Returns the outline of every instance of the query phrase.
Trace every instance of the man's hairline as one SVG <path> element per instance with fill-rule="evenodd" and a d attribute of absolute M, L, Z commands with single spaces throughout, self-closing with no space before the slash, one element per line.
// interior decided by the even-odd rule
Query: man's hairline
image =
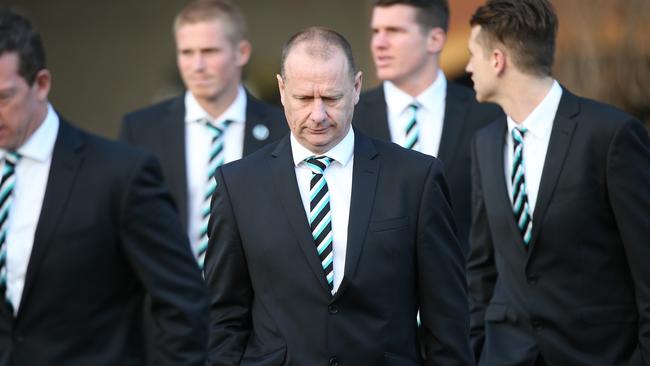
<path fill-rule="evenodd" d="M 213 23 L 218 23 L 222 24 L 226 23 L 223 28 L 225 32 L 226 37 L 233 46 L 235 47 L 242 42 L 250 42 L 244 33 L 241 37 L 234 37 L 235 33 L 234 28 L 235 30 L 236 26 L 233 21 L 224 15 L 219 15 L 208 18 L 194 21 L 190 21 L 186 20 L 178 22 L 174 21 L 173 30 L 173 34 L 175 42 L 177 42 L 178 33 L 182 27 L 200 24 Z"/>
<path fill-rule="evenodd" d="M 307 43 L 320 44 L 329 48 L 330 49 L 334 49 L 338 51 L 346 64 L 346 73 L 352 74 L 352 80 L 354 81 L 358 72 L 355 70 L 351 70 L 351 65 L 344 50 L 340 47 L 334 44 L 326 42 L 322 40 L 310 40 L 305 39 L 301 40 L 298 40 L 287 49 L 286 55 L 284 62 L 281 66 L 279 75 L 285 83 L 287 78 L 286 71 L 286 66 L 289 59 L 295 49 Z M 328 58 L 322 53 L 311 53 L 304 50 L 303 53 L 313 59 L 318 59 L 327 62 L 335 57 L 335 53 L 332 52 Z M 283 69 L 285 73 L 282 73 Z"/>

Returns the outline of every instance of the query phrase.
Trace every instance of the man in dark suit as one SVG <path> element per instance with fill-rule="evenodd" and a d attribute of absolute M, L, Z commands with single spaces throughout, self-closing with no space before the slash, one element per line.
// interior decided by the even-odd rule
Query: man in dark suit
<path fill-rule="evenodd" d="M 162 164 L 163 174 L 179 210 L 183 226 L 186 230 L 197 259 L 202 267 L 207 243 L 207 220 L 210 196 L 213 189 L 211 177 L 217 165 L 238 159 L 283 136 L 287 130 L 284 118 L 279 108 L 268 105 L 256 99 L 245 90 L 241 81 L 243 68 L 248 62 L 252 48 L 246 37 L 246 29 L 244 17 L 240 9 L 228 0 L 190 1 L 177 15 L 174 24 L 178 68 L 188 90 L 184 94 L 125 116 L 120 138 L 129 143 L 140 146 L 154 153 Z"/>
<path fill-rule="evenodd" d="M 482 365 L 646 365 L 650 364 L 650 220 L 650 143 L 647 132 L 638 120 L 610 106 L 575 96 L 551 77 L 558 18 L 548 0 L 490 0 L 473 15 L 469 47 L 471 56 L 467 69 L 472 75 L 478 100 L 498 103 L 507 115 L 477 133 L 473 146 L 473 219 L 468 267 L 473 348 Z"/>
<path fill-rule="evenodd" d="M 278 84 L 291 135 L 243 159 L 219 168 L 216 174 L 217 187 L 213 199 L 206 273 L 211 299 L 209 365 L 421 365 L 420 346 L 427 351 L 427 365 L 473 365 L 468 332 L 468 315 L 463 255 L 454 233 L 454 225 L 441 165 L 435 158 L 372 139 L 351 128 L 353 110 L 361 88 L 361 72 L 356 72 L 349 43 L 339 33 L 323 28 L 309 28 L 294 35 L 284 47 Z M 426 334 L 421 345 L 416 337 L 416 313 L 419 307 Z"/>
<path fill-rule="evenodd" d="M 149 293 L 153 306 L 152 316 L 156 326 L 160 365 L 204 365 L 207 339 L 207 298 L 200 272 L 193 258 L 170 197 L 163 185 L 160 169 L 154 158 L 142 151 L 97 137 L 74 127 L 58 116 L 47 99 L 51 81 L 41 40 L 27 19 L 10 10 L 0 10 L 0 151 L 2 171 L 0 187 L 0 365 L 141 365 L 143 361 L 141 308 L 144 295 Z"/>
<path fill-rule="evenodd" d="M 476 103 L 472 90 L 447 80 L 439 65 L 439 58 L 445 44 L 448 26 L 449 10 L 447 0 L 376 0 L 373 7 L 371 48 L 378 78 L 384 81 L 382 85 L 363 93 L 356 109 L 353 124 L 360 130 L 377 139 L 388 140 L 438 158 L 444 163 L 444 172 L 449 185 L 452 206 L 458 229 L 458 236 L 465 253 L 469 249 L 468 238 L 471 219 L 470 190 L 470 141 L 475 131 L 497 118 L 500 113 L 498 106 Z"/>

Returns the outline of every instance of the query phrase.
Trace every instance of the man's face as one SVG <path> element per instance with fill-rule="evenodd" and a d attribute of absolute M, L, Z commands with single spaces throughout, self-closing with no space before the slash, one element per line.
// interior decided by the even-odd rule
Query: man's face
<path fill-rule="evenodd" d="M 219 20 L 208 21 L 182 25 L 176 30 L 177 63 L 182 78 L 187 88 L 198 100 L 211 102 L 216 101 L 223 95 L 234 90 L 240 84 L 242 68 L 248 61 L 250 54 L 250 47 L 247 41 L 242 41 L 237 45 L 233 45 L 228 36 L 228 23 Z"/>
<path fill-rule="evenodd" d="M 421 26 L 416 22 L 416 8 L 408 5 L 398 4 L 385 7 L 374 7 L 371 22 L 372 33 L 371 48 L 378 78 L 382 80 L 388 80 L 399 86 L 419 78 L 429 66 L 428 62 L 433 53 L 430 32 L 423 33 Z"/>
<path fill-rule="evenodd" d="M 497 84 L 495 72 L 491 66 L 492 64 L 491 57 L 481 42 L 480 38 L 481 26 L 474 26 L 471 31 L 468 46 L 470 57 L 465 71 L 471 75 L 476 95 L 476 99 L 480 102 L 494 102 L 493 98 Z"/>
<path fill-rule="evenodd" d="M 339 143 L 348 134 L 353 114 L 354 106 L 358 101 L 361 85 L 361 72 L 357 73 L 353 80 L 350 75 L 348 63 L 342 51 L 337 48 L 330 59 L 325 60 L 317 56 L 311 56 L 304 51 L 305 44 L 298 44 L 291 51 L 285 62 L 285 79 L 277 75 L 281 97 L 289 127 L 296 139 L 306 148 L 316 154 L 323 154 Z"/>
<path fill-rule="evenodd" d="M 47 96 L 50 85 L 50 77 L 48 70 L 41 70 L 37 75 L 36 81 L 30 86 L 18 72 L 19 64 L 19 55 L 14 52 L 7 52 L 0 55 L 0 148 L 7 150 L 16 150 L 26 141 L 41 124 L 45 117 L 47 109 Z"/>

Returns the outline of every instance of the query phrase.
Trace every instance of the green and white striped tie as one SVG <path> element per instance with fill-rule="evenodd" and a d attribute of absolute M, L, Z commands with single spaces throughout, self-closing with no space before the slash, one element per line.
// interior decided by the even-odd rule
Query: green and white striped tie
<path fill-rule="evenodd" d="M 525 180 L 525 175 L 523 159 L 524 136 L 527 131 L 526 127 L 515 127 L 512 132 L 514 150 L 511 175 L 513 206 L 513 211 L 517 226 L 522 236 L 523 242 L 526 247 L 529 245 L 532 233 L 532 219 L 528 199 Z"/>
<path fill-rule="evenodd" d="M 324 176 L 324 171 L 331 163 L 334 159 L 325 156 L 305 158 L 306 165 L 312 170 L 312 177 L 310 183 L 310 212 L 309 221 L 310 227 L 320 261 L 325 274 L 326 279 L 331 292 L 333 289 L 334 276 L 333 265 L 333 257 L 334 255 L 332 245 L 333 240 L 332 225 L 331 223 L 332 219 L 330 205 L 330 196 L 328 186 Z"/>
<path fill-rule="evenodd" d="M 15 171 L 16 165 L 22 156 L 16 152 L 11 151 L 6 153 L 0 181 L 0 294 L 2 294 L 9 305 L 13 305 L 12 304 L 6 293 L 7 285 L 7 236 L 10 210 L 13 199 L 13 195 L 15 184 Z"/>
<path fill-rule="evenodd" d="M 416 151 L 420 151 L 420 147 L 419 136 L 420 132 L 418 123 L 417 122 L 417 110 L 419 109 L 419 105 L 417 103 L 413 103 L 408 106 L 412 113 L 412 116 L 405 128 L 405 141 L 404 148 L 411 149 Z"/>
<path fill-rule="evenodd" d="M 203 122 L 208 132 L 212 137 L 208 162 L 207 186 L 201 207 L 201 222 L 200 231 L 198 237 L 197 256 L 200 269 L 204 268 L 205 255 L 208 247 L 208 223 L 210 215 L 210 208 L 211 198 L 216 186 L 216 181 L 214 178 L 214 174 L 217 168 L 221 166 L 225 162 L 224 147 L 224 135 L 227 128 L 232 122 L 231 120 L 226 120 L 216 126 L 209 121 L 205 120 Z"/>

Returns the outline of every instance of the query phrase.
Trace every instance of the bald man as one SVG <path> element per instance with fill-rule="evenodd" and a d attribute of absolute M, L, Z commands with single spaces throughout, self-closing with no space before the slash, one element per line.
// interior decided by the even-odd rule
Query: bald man
<path fill-rule="evenodd" d="M 427 365 L 473 365 L 469 342 L 469 326 L 463 255 L 457 239 L 441 164 L 435 158 L 391 144 L 373 140 L 351 128 L 352 115 L 361 89 L 362 76 L 355 68 L 350 45 L 339 33 L 323 28 L 310 28 L 294 35 L 284 47 L 278 84 L 291 134 L 283 139 L 239 161 L 222 166 L 215 174 L 217 186 L 213 199 L 205 271 L 211 298 L 209 364 L 214 365 L 424 365 L 419 349 L 425 349 Z M 425 336 L 418 340 L 416 316 L 419 307 Z"/>

